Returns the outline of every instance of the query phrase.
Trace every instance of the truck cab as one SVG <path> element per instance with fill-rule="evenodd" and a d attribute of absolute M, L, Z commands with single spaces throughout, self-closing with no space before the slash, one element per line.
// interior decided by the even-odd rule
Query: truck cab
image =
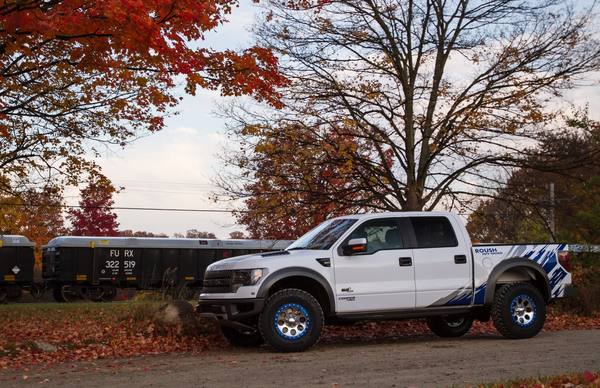
<path fill-rule="evenodd" d="M 525 338 L 537 334 L 544 324 L 546 303 L 566 293 L 571 281 L 564 255 L 565 244 L 530 244 L 473 246 L 460 217 L 448 212 L 400 212 L 352 215 L 327 220 L 300 238 L 283 251 L 257 255 L 249 255 L 217 262 L 208 267 L 198 307 L 199 313 L 219 319 L 224 334 L 233 344 L 245 346 L 256 345 L 266 341 L 278 351 L 297 351 L 306 349 L 317 341 L 325 321 L 349 321 L 387 319 L 427 318 L 429 327 L 437 334 L 444 336 L 457 336 L 468 332 L 474 319 L 486 320 L 492 317 L 502 335 L 514 338 Z"/>

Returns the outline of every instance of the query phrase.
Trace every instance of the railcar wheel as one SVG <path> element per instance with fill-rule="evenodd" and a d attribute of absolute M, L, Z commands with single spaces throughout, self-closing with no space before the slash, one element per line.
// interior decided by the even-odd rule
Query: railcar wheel
<path fill-rule="evenodd" d="M 21 299 L 22 295 L 22 288 L 19 286 L 14 285 L 12 286 L 7 287 L 7 297 L 6 297 L 8 302 L 17 302 Z"/>
<path fill-rule="evenodd" d="M 5 288 L 4 287 L 0 287 L 0 304 L 2 304 L 7 303 L 7 292 Z"/>
<path fill-rule="evenodd" d="M 110 302 L 114 300 L 116 296 L 118 291 L 116 287 L 106 287 L 108 288 L 104 288 L 104 291 L 101 298 L 101 301 L 106 302 Z"/>
<path fill-rule="evenodd" d="M 28 288 L 28 290 L 33 299 L 37 299 L 41 298 L 44 294 L 46 290 L 44 286 L 42 284 L 42 286 L 35 284 L 31 284 Z"/>
<path fill-rule="evenodd" d="M 53 288 L 53 296 L 55 300 L 60 303 L 67 303 L 74 302 L 78 295 L 74 293 L 70 285 L 58 285 Z"/>

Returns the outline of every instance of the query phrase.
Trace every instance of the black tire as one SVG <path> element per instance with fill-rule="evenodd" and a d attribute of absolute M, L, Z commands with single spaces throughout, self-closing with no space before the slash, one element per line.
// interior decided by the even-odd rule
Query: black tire
<path fill-rule="evenodd" d="M 253 347 L 257 347 L 261 345 L 265 342 L 261 334 L 257 331 L 252 334 L 246 334 L 229 327 L 221 326 L 221 331 L 223 335 L 228 341 L 232 345 L 238 347 L 243 347 L 248 348 Z"/>
<path fill-rule="evenodd" d="M 473 318 L 469 316 L 442 316 L 438 317 L 427 318 L 427 325 L 433 333 L 441 337 L 445 337 L 449 338 L 462 336 L 470 330 L 473 322 Z"/>
<path fill-rule="evenodd" d="M 496 328 L 500 334 L 507 338 L 514 339 L 521 339 L 530 338 L 536 335 L 540 332 L 544 325 L 546 317 L 546 303 L 539 290 L 529 283 L 512 283 L 503 286 L 497 290 L 491 312 L 493 321 Z"/>
<path fill-rule="evenodd" d="M 268 298 L 259 319 L 259 329 L 266 342 L 279 352 L 297 352 L 306 350 L 318 342 L 324 325 L 324 313 L 319 303 L 310 293 L 297 289 L 285 289 L 275 293 Z M 290 320 L 275 320 L 283 316 L 288 315 Z M 281 329 L 277 322 L 283 322 Z"/>

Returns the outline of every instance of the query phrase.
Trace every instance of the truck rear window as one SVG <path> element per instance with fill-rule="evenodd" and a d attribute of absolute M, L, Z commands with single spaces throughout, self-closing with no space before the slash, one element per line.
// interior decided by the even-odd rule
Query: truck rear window
<path fill-rule="evenodd" d="M 458 245 L 458 243 L 452 226 L 447 218 L 443 217 L 412 217 L 410 218 L 416 238 L 417 246 L 412 248 L 429 248 L 454 247 Z"/>

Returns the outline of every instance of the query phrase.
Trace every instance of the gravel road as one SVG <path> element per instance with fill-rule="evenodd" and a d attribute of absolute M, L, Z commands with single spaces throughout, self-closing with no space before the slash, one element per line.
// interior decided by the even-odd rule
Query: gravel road
<path fill-rule="evenodd" d="M 304 353 L 294 354 L 274 354 L 266 347 L 253 350 L 230 349 L 195 355 L 164 355 L 115 360 L 104 360 L 93 363 L 73 363 L 22 372 L 0 373 L 0 386 L 17 386 L 108 387 L 114 388 L 139 386 L 200 387 L 254 387 L 283 386 L 310 387 L 314 386 L 335 387 L 357 386 L 396 387 L 459 386 L 524 377 L 600 369 L 600 331 L 564 331 L 560 332 L 544 332 L 530 340 L 507 340 L 497 336 L 470 336 L 450 340 L 427 337 L 380 342 L 338 343 L 321 344 Z"/>

